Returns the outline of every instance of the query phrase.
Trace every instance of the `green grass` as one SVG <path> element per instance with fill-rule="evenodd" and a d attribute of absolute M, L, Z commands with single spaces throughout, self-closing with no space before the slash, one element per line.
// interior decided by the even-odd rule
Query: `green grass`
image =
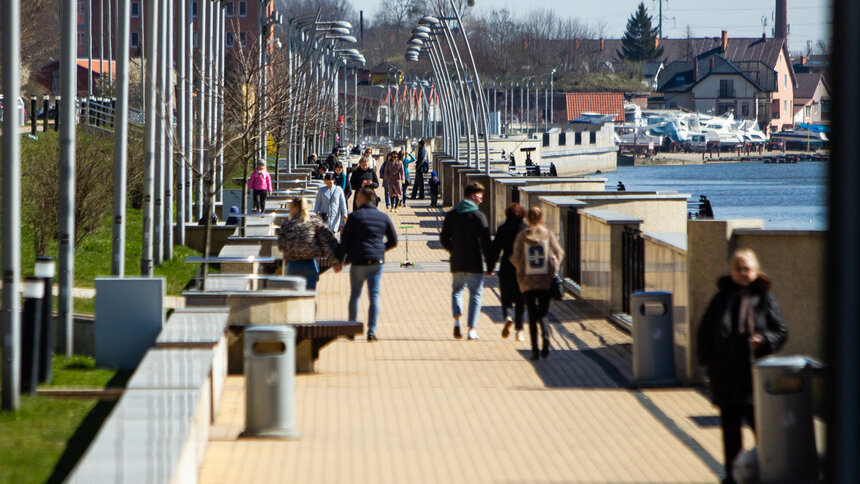
<path fill-rule="evenodd" d="M 61 482 L 80 458 L 112 408 L 115 402 L 73 398 L 64 399 L 39 396 L 22 396 L 19 410 L 15 412 L 0 411 L 0 482 L 30 483 Z M 104 388 L 110 386 L 124 387 L 131 373 L 95 367 L 94 358 L 76 355 L 72 357 L 53 356 L 53 381 L 45 387 Z"/>

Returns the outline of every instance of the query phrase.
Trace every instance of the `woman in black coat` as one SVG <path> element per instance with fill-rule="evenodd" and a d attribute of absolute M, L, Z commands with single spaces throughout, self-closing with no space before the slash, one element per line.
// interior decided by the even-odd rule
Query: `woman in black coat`
<path fill-rule="evenodd" d="M 502 333 L 502 338 L 508 338 L 512 325 L 516 329 L 516 341 L 524 341 L 523 325 L 524 301 L 516 277 L 516 269 L 510 262 L 514 242 L 518 234 L 527 226 L 523 221 L 525 214 L 523 207 L 517 203 L 513 203 L 505 210 L 506 220 L 498 228 L 491 249 L 492 260 L 500 260 L 499 278 L 503 318 L 505 318 L 505 323 Z M 511 310 L 512 306 L 514 310 L 514 318 L 511 317 Z"/>
<path fill-rule="evenodd" d="M 754 430 L 752 367 L 754 360 L 780 350 L 787 339 L 787 332 L 778 304 L 770 293 L 770 281 L 759 272 L 759 264 L 755 253 L 748 249 L 740 249 L 733 254 L 730 265 L 730 275 L 721 278 L 718 284 L 719 290 L 707 308 L 698 331 L 698 359 L 707 369 L 713 403 L 720 407 L 723 438 L 726 477 L 723 482 L 733 483 L 732 464 L 742 447 L 741 436 L 741 423 L 744 418 Z"/>

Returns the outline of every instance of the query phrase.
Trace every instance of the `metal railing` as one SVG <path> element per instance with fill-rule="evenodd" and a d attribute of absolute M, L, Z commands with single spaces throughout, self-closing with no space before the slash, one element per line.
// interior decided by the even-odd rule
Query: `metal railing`
<path fill-rule="evenodd" d="M 116 102 L 115 98 L 90 97 L 92 98 L 80 98 L 77 103 L 77 113 L 78 123 L 90 127 L 99 129 L 110 133 L 114 132 L 116 113 Z M 144 122 L 145 118 L 143 112 L 129 108 L 129 135 L 133 138 L 142 139 L 145 131 Z"/>
<path fill-rule="evenodd" d="M 622 312 L 630 314 L 630 302 L 632 294 L 644 290 L 645 283 L 644 278 L 645 271 L 644 242 L 641 231 L 632 227 L 625 227 L 622 237 Z"/>
<path fill-rule="evenodd" d="M 581 284 L 581 237 L 580 216 L 578 210 L 572 208 L 568 210 L 567 223 L 567 245 L 566 249 L 567 255 L 567 271 L 566 276 L 577 284 Z"/>

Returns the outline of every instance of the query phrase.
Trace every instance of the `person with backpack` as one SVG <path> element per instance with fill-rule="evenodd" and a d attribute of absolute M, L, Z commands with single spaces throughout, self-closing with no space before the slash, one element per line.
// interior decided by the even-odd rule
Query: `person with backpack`
<path fill-rule="evenodd" d="M 517 280 L 529 313 L 529 326 L 532 352 L 531 359 L 548 358 L 550 353 L 549 329 L 546 320 L 549 309 L 551 294 L 550 290 L 564 253 L 556 237 L 545 227 L 541 210 L 537 207 L 530 207 L 526 216 L 528 226 L 517 235 L 513 245 L 513 252 L 509 262 L 516 268 Z M 542 337 L 542 345 L 539 353 L 538 338 L 538 326 Z"/>
<path fill-rule="evenodd" d="M 440 180 L 437 175 L 436 171 L 430 171 L 430 178 L 428 181 L 429 191 L 431 199 L 430 207 L 436 208 L 439 194 Z"/>
<path fill-rule="evenodd" d="M 485 275 L 490 278 L 494 273 L 495 261 L 492 256 L 489 226 L 485 216 L 477 209 L 483 198 L 484 187 L 477 183 L 472 183 L 464 189 L 464 198 L 457 207 L 447 213 L 444 219 L 440 235 L 440 241 L 443 248 L 450 253 L 450 270 L 452 274 L 452 306 L 454 322 L 454 337 L 458 339 L 462 338 L 460 319 L 463 313 L 462 306 L 463 294 L 468 286 L 470 296 L 467 319 L 469 340 L 479 339 L 476 327 L 481 308 L 482 293 Z M 486 271 L 483 265 L 486 260 Z"/>

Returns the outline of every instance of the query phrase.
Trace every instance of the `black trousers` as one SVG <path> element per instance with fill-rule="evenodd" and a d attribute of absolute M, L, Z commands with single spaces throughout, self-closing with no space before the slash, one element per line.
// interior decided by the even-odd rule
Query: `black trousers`
<path fill-rule="evenodd" d="M 546 319 L 548 312 L 550 301 L 550 295 L 549 290 L 532 290 L 523 293 L 523 297 L 526 303 L 529 315 L 529 330 L 533 353 L 538 351 L 538 327 L 539 325 L 544 349 L 549 347 L 549 334 Z"/>
<path fill-rule="evenodd" d="M 507 319 L 513 308 L 513 317 L 515 329 L 519 331 L 523 329 L 523 318 L 525 310 L 525 304 L 523 296 L 518 287 L 515 273 L 510 273 L 506 271 L 499 271 L 500 293 L 503 319 Z"/>
<path fill-rule="evenodd" d="M 265 190 L 260 190 L 254 189 L 252 197 L 253 197 L 253 208 L 258 211 L 262 213 L 265 209 L 265 204 L 268 192 Z"/>
<path fill-rule="evenodd" d="M 411 196 L 412 199 L 416 199 L 416 195 L 420 199 L 424 199 L 424 170 L 417 170 L 415 176 L 413 188 Z"/>
<path fill-rule="evenodd" d="M 732 477 L 732 464 L 742 448 L 742 439 L 741 426 L 744 419 L 755 432 L 754 411 L 754 407 L 750 404 L 740 404 L 738 405 L 726 405 L 720 406 L 720 416 L 724 448 L 724 468 L 727 477 Z"/>

